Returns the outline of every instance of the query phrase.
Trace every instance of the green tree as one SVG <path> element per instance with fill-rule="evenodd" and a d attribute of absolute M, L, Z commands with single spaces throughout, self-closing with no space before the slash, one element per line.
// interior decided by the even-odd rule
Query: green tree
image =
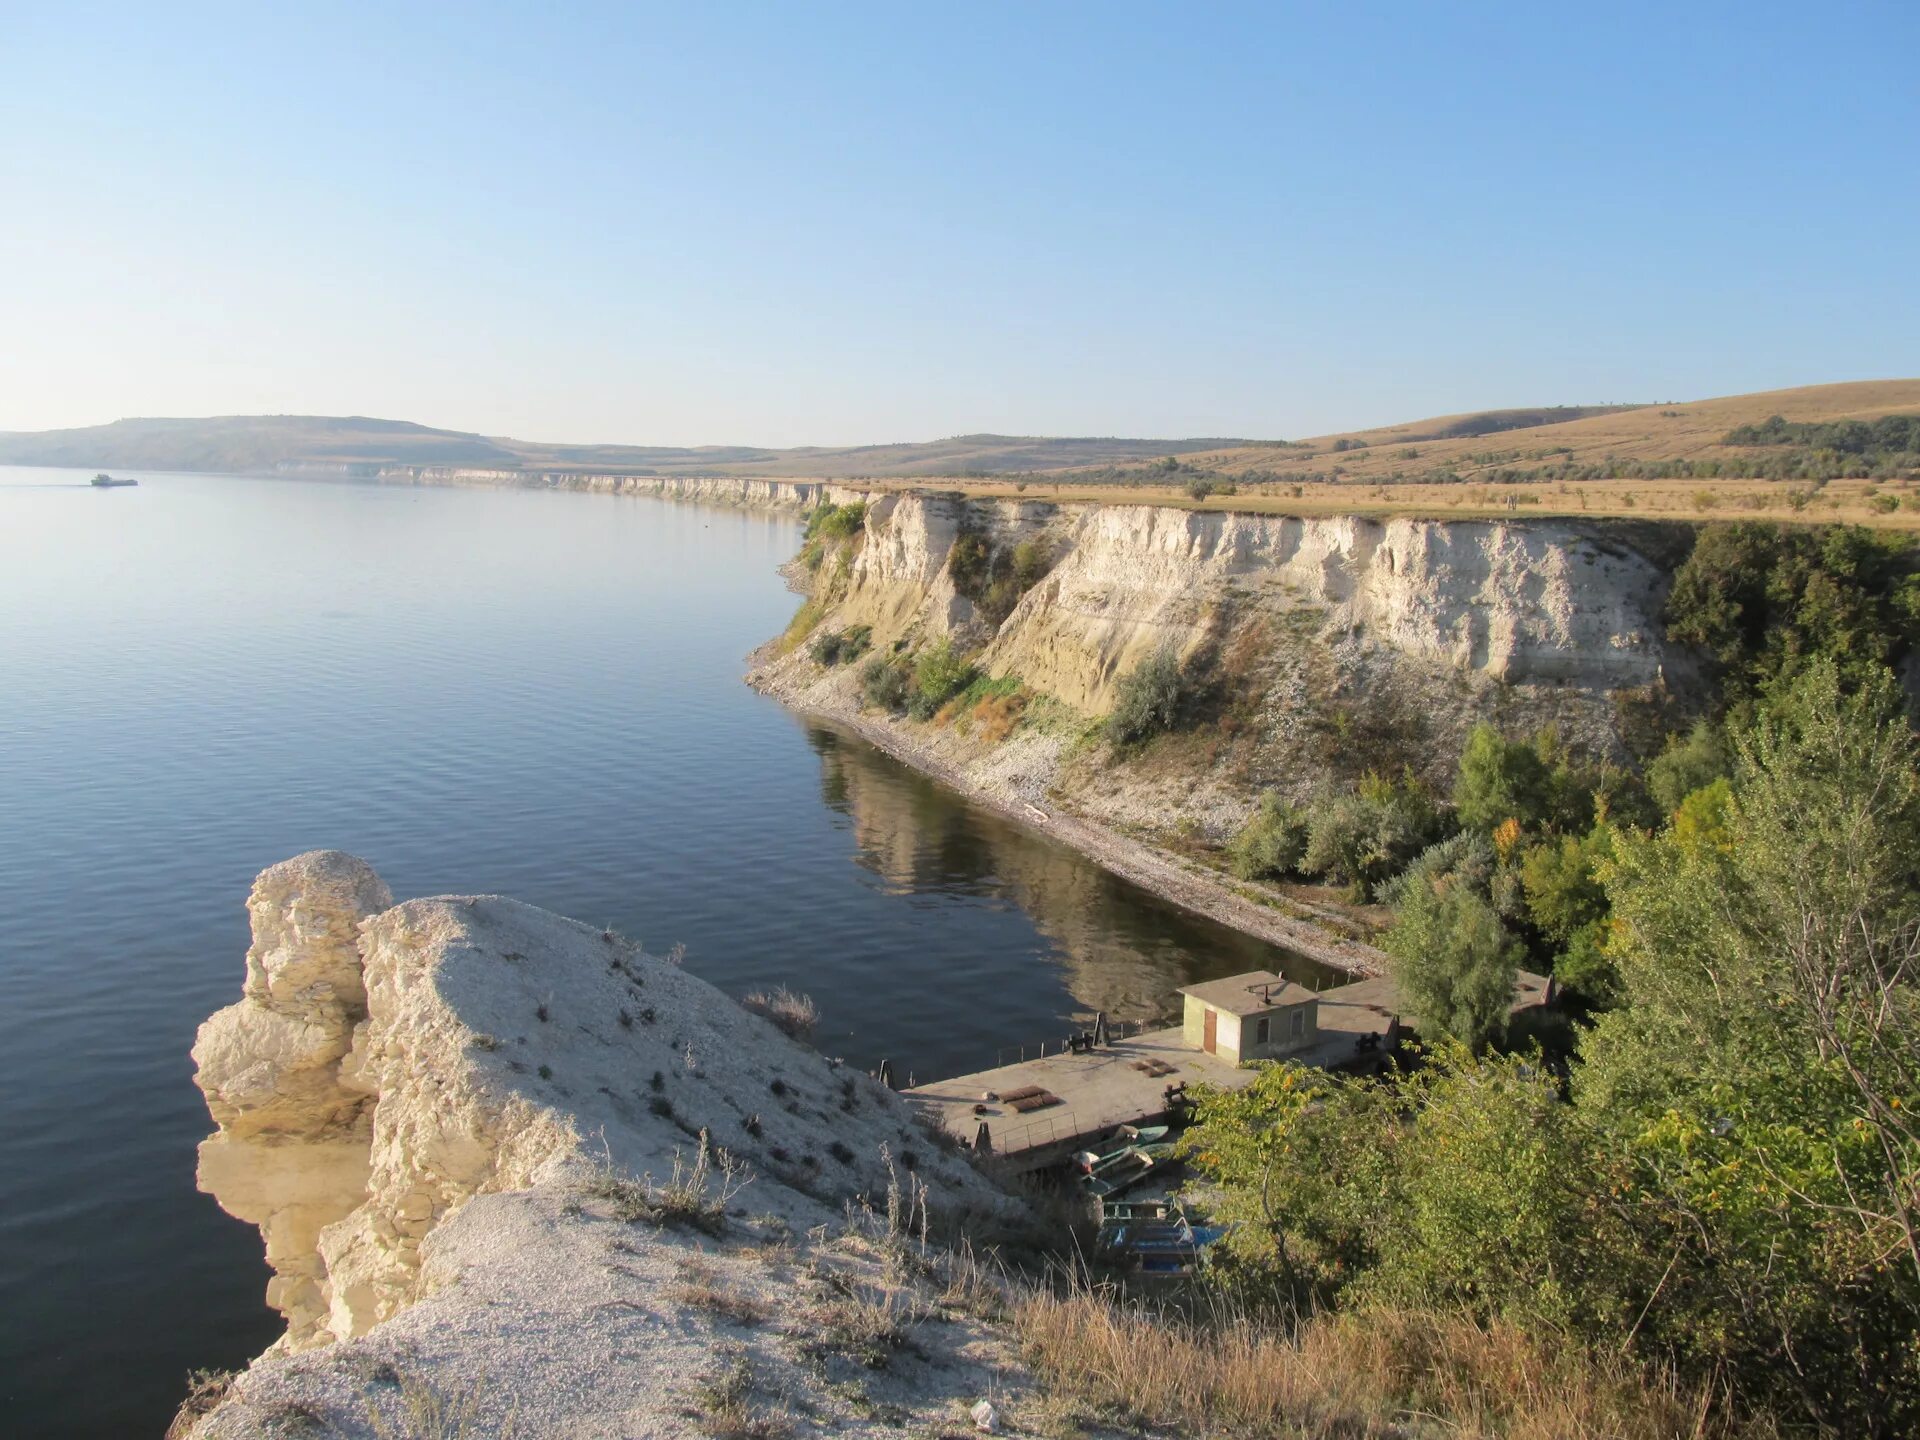
<path fill-rule="evenodd" d="M 1645 776 L 1648 793 L 1664 817 L 1670 817 L 1687 796 L 1729 773 L 1731 759 L 1724 733 L 1703 717 L 1684 736 L 1670 735 L 1664 752 L 1647 766 Z"/>
<path fill-rule="evenodd" d="M 1453 793 L 1456 812 L 1462 824 L 1488 833 L 1507 819 L 1518 819 L 1523 827 L 1535 825 L 1548 814 L 1551 806 L 1550 775 L 1536 747 L 1526 742 L 1506 740 L 1494 727 L 1482 723 L 1472 729 L 1462 754 Z"/>
<path fill-rule="evenodd" d="M 1677 573 L 1665 608 L 1668 637 L 1706 650 L 1722 667 L 1728 699 L 1737 711 L 1798 674 L 1818 656 L 1830 660 L 1848 685 L 1868 679 L 1876 669 L 1897 665 L 1920 636 L 1920 567 L 1910 538 L 1881 536 L 1862 527 L 1803 527 L 1743 522 L 1705 529 Z"/>
<path fill-rule="evenodd" d="M 1911 1115 L 1920 1093 L 1920 1012 L 1911 978 L 1920 946 L 1920 766 L 1898 687 L 1889 673 L 1843 675 L 1840 665 L 1816 659 L 1738 740 L 1733 783 L 1715 782 L 1682 805 L 1705 811 L 1691 831 L 1620 839 L 1607 883 L 1616 924 L 1614 945 L 1626 1006 L 1597 1019 L 1574 1080 L 1579 1107 L 1628 1160 L 1635 1229 L 1645 1238 L 1644 1266 L 1664 1265 L 1672 1279 L 1649 1293 L 1643 1327 L 1654 1343 L 1739 1372 L 1750 1387 L 1778 1395 L 1821 1425 L 1866 1434 L 1911 1433 L 1920 1416 L 1920 1138 Z"/>
<path fill-rule="evenodd" d="M 1444 882 L 1416 889 L 1406 899 L 1384 941 L 1399 994 L 1425 1033 L 1434 1038 L 1451 1037 L 1477 1050 L 1504 1032 L 1512 1003 L 1520 950 L 1488 900 L 1466 885 Z"/>

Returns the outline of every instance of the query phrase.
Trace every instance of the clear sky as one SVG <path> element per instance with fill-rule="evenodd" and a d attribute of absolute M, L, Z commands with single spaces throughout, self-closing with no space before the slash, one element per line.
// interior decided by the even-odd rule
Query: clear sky
<path fill-rule="evenodd" d="M 1483 4 L 897 3 L 455 4 L 85 3 L 0 0 L 0 429 L 91 424 L 130 414 L 362 413 L 544 440 L 780 444 L 914 440 L 966 432 L 1285 436 L 1498 405 L 1677 399 L 1920 370 L 1920 3 Z"/>

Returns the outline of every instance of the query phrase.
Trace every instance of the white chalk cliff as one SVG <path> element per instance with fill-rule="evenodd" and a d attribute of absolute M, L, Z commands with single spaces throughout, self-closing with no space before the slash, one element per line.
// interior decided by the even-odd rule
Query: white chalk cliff
<path fill-rule="evenodd" d="M 1052 550 L 1053 568 L 988 638 L 984 663 L 994 674 L 1016 674 L 1071 705 L 1097 714 L 1109 705 L 1114 680 L 1162 644 L 1188 654 L 1231 622 L 1242 626 L 1257 615 L 1302 617 L 1324 631 L 1367 634 L 1379 648 L 1416 661 L 1514 684 L 1570 684 L 1598 691 L 1647 685 L 1659 677 L 1667 658 L 1658 619 L 1668 583 L 1662 568 L 1624 540 L 1625 531 L 1563 520 L 1496 522 L 1350 516 L 1303 518 L 1137 505 L 1058 505 L 1042 501 L 961 501 L 941 496 L 876 494 L 870 498 L 863 542 L 853 557 L 835 623 L 871 623 L 877 641 L 889 641 L 917 627 L 935 635 L 980 624 L 974 605 L 956 592 L 946 564 L 956 537 L 968 529 L 1002 548 L 1035 538 Z"/>
<path fill-rule="evenodd" d="M 242 999 L 204 1023 L 193 1052 L 216 1131 L 201 1147 L 199 1182 L 228 1212 L 260 1226 L 274 1273 L 267 1299 L 287 1317 L 286 1335 L 232 1387 L 224 1402 L 178 1434 L 262 1436 L 296 1413 L 318 1434 L 377 1435 L 424 1395 L 474 1410 L 477 1434 L 691 1434 L 722 1341 L 769 1384 L 806 1359 L 803 1314 L 876 1280 L 852 1272 L 828 1283 L 773 1247 L 814 1227 L 885 1209 L 888 1190 L 945 1215 L 1005 1216 L 1004 1198 L 967 1163 L 935 1146 L 892 1090 L 803 1046 L 674 964 L 646 955 L 628 940 L 501 897 L 441 897 L 397 904 L 367 864 L 339 852 L 310 852 L 262 872 L 248 901 L 254 929 Z M 643 1198 L 702 1165 L 699 1187 L 716 1212 L 692 1229 L 655 1215 Z M 698 1266 L 703 1290 L 731 1289 L 756 1322 L 737 1326 L 677 1298 Z M 911 1409 L 934 1392 L 907 1375 L 899 1403 Z"/>

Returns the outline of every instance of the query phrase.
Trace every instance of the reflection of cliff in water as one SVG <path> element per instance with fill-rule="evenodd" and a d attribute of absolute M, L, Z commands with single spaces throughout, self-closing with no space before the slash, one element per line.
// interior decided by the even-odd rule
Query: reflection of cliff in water
<path fill-rule="evenodd" d="M 809 742 L 821 759 L 823 800 L 852 821 L 858 861 L 898 894 L 945 893 L 1006 900 L 1019 906 L 1049 942 L 1064 970 L 1064 984 L 1089 1017 L 1097 1010 L 1125 1020 L 1171 1017 L 1175 990 L 1188 983 L 1259 969 L 1277 970 L 1310 985 L 1343 978 L 1310 961 L 1182 909 L 1109 872 L 1078 852 L 963 799 L 855 737 L 809 725 Z"/>

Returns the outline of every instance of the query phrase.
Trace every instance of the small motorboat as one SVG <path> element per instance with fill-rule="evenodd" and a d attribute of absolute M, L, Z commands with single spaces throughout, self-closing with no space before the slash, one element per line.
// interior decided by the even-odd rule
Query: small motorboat
<path fill-rule="evenodd" d="M 1195 1225 L 1182 1216 L 1171 1220 L 1135 1222 L 1104 1228 L 1101 1233 L 1100 1244 L 1124 1262 L 1147 1274 L 1177 1275 L 1190 1272 L 1202 1251 L 1222 1238 L 1226 1232 L 1225 1227 L 1216 1225 Z"/>
<path fill-rule="evenodd" d="M 1172 1158 L 1175 1146 L 1169 1144 L 1131 1146 L 1095 1171 L 1090 1171 L 1079 1177 L 1083 1189 L 1101 1200 L 1121 1194 L 1134 1187 Z"/>
<path fill-rule="evenodd" d="M 1084 1173 L 1094 1173 L 1102 1163 L 1114 1160 L 1136 1146 L 1163 1142 L 1169 1133 L 1169 1126 L 1143 1126 L 1123 1125 L 1093 1148 L 1075 1153 L 1072 1158 L 1074 1164 Z"/>

